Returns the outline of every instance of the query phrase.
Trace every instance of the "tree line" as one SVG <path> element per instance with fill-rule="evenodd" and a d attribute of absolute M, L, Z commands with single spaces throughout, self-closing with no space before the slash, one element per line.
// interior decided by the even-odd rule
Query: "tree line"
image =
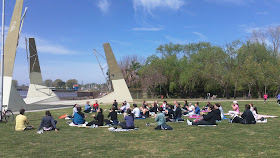
<path fill-rule="evenodd" d="M 163 94 L 166 97 L 194 98 L 205 97 L 207 93 L 221 97 L 250 97 L 260 97 L 266 93 L 271 97 L 275 96 L 279 92 L 280 84 L 280 59 L 279 55 L 280 35 L 280 26 L 272 26 L 265 29 L 259 30 L 254 30 L 251 35 L 250 39 L 244 42 L 240 41 L 234 41 L 223 46 L 215 45 L 209 42 L 203 42 L 183 44 L 177 44 L 169 43 L 160 45 L 156 50 L 155 54 L 150 56 L 145 59 L 135 56 L 131 56 L 125 57 L 119 61 L 120 68 L 130 89 L 136 88 L 141 89 L 151 97 L 158 97 Z"/>

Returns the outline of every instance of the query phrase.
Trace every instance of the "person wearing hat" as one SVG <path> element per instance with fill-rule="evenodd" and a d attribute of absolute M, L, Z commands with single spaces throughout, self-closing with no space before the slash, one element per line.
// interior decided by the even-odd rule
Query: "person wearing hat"
<path fill-rule="evenodd" d="M 231 105 L 233 110 L 234 111 L 238 113 L 240 113 L 238 103 L 237 101 L 233 101 L 233 104 Z"/>

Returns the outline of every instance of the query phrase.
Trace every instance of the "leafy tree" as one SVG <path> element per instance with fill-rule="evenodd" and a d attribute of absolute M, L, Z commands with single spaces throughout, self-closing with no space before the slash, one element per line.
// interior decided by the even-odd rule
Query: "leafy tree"
<path fill-rule="evenodd" d="M 16 89 L 18 86 L 18 81 L 16 80 L 12 80 L 12 83 L 15 87 Z"/>
<path fill-rule="evenodd" d="M 44 85 L 48 87 L 51 87 L 53 83 L 51 79 L 48 79 L 44 81 Z"/>
<path fill-rule="evenodd" d="M 66 87 L 71 88 L 73 88 L 73 85 L 77 84 L 79 82 L 75 79 L 69 79 L 66 83 Z"/>

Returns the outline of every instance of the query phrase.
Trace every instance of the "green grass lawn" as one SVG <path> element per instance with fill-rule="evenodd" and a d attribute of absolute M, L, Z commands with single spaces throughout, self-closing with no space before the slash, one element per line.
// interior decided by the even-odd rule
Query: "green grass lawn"
<path fill-rule="evenodd" d="M 158 131 L 154 130 L 154 126 L 146 126 L 145 123 L 154 123 L 154 118 L 139 120 L 135 120 L 135 124 L 141 130 L 125 132 L 111 132 L 106 128 L 86 128 L 70 127 L 66 124 L 67 120 L 63 120 L 58 119 L 59 116 L 66 113 L 70 114 L 73 108 L 51 111 L 52 115 L 58 122 L 57 126 L 60 129 L 58 133 L 53 132 L 45 132 L 42 134 L 37 134 L 37 129 L 29 131 L 18 132 L 14 130 L 15 122 L 9 123 L 0 123 L 1 142 L 0 145 L 0 157 L 78 157 L 82 156 L 87 157 L 280 157 L 280 118 L 270 118 L 266 124 L 247 125 L 231 124 L 224 120 L 215 127 L 207 127 L 189 126 L 185 123 L 167 123 L 174 128 L 170 131 Z M 257 106 L 260 114 L 280 115 L 280 108 L 275 101 L 270 101 L 265 104 L 259 100 L 252 103 Z M 33 112 L 31 113 L 26 113 L 31 125 L 38 127 L 42 117 L 44 116 L 44 112 Z M 232 102 L 221 102 L 225 112 L 229 110 Z M 239 102 L 240 110 L 244 112 L 244 105 L 250 102 Z M 100 105 L 104 109 L 108 109 L 111 105 Z M 123 121 L 123 116 L 118 114 L 119 120 Z M 105 111 L 103 115 L 107 116 L 108 111 Z M 87 122 L 93 118 L 87 117 Z"/>

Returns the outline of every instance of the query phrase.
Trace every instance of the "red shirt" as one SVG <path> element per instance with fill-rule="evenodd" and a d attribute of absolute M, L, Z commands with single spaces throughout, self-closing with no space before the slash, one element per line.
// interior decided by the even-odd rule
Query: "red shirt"
<path fill-rule="evenodd" d="M 93 107 L 98 107 L 100 105 L 98 104 L 93 104 Z"/>

